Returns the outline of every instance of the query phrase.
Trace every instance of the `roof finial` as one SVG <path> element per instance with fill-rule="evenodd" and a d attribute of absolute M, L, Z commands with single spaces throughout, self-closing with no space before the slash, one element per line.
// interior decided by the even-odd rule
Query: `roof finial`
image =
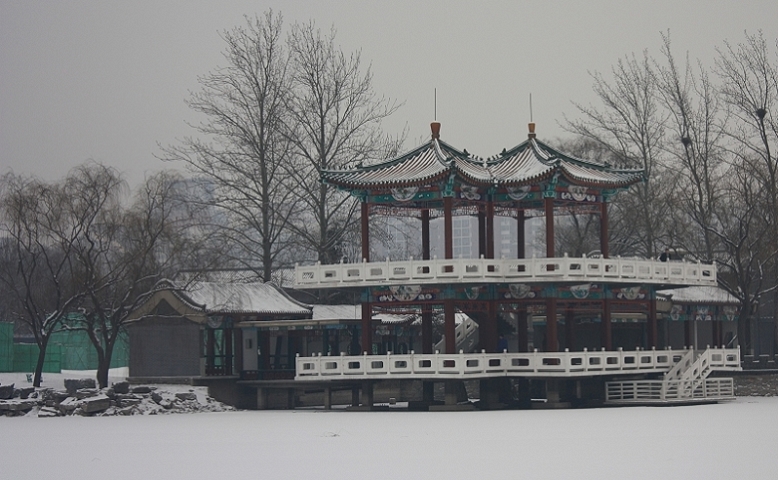
<path fill-rule="evenodd" d="M 440 138 L 440 126 L 441 126 L 440 122 L 435 121 L 430 124 L 431 128 L 432 135 L 432 139 L 436 140 Z"/>
<path fill-rule="evenodd" d="M 535 124 L 534 122 L 530 122 L 528 125 L 529 131 L 528 137 L 529 139 L 533 139 L 536 138 L 535 129 Z"/>

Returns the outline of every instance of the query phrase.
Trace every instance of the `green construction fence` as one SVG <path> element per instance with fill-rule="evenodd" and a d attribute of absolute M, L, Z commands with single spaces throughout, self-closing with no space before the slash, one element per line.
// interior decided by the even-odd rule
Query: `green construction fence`
<path fill-rule="evenodd" d="M 82 331 L 62 331 L 53 334 L 46 349 L 43 372 L 56 373 L 62 370 L 96 370 L 98 365 L 97 354 L 86 333 Z M 37 363 L 39 349 L 36 344 L 18 343 L 13 343 L 13 323 L 0 322 L 0 372 L 33 372 Z M 129 363 L 129 349 L 128 338 L 126 334 L 120 334 L 115 346 L 112 357 L 111 368 L 127 367 Z"/>

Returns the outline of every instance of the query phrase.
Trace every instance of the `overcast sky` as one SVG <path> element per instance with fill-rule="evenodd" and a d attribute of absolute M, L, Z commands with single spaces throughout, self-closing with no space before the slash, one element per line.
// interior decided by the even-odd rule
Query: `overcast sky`
<path fill-rule="evenodd" d="M 269 8 L 282 13 L 286 24 L 314 20 L 323 30 L 335 25 L 338 41 L 345 52 L 361 49 L 363 60 L 372 63 L 375 92 L 405 103 L 384 125 L 389 134 L 408 128 L 408 149 L 429 136 L 429 124 L 434 115 L 434 92 L 437 88 L 437 118 L 442 124 L 441 138 L 455 146 L 487 158 L 526 139 L 530 93 L 539 138 L 549 140 L 563 136 L 563 114 L 575 119 L 577 112 L 572 103 L 594 103 L 589 72 L 607 72 L 619 58 L 646 50 L 658 56 L 662 33 L 669 29 L 677 57 L 689 54 L 711 67 L 716 49 L 726 40 L 736 44 L 761 28 L 772 47 L 778 37 L 778 3 L 774 0 L 730 1 L 523 1 L 519 2 L 331 1 L 193 1 L 134 0 L 129 2 L 0 0 L 0 172 L 35 174 L 49 180 L 60 178 L 72 167 L 90 159 L 116 166 L 134 186 L 148 173 L 172 166 L 156 159 L 160 145 L 170 145 L 191 132 L 185 121 L 196 122 L 197 118 L 183 103 L 189 91 L 198 89 L 197 77 L 223 64 L 221 31 L 244 23 L 243 15 L 260 14 Z"/>

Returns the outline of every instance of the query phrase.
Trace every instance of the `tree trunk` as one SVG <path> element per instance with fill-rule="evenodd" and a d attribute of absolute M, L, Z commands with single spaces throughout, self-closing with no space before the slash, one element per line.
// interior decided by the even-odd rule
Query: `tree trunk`
<path fill-rule="evenodd" d="M 42 371 L 44 364 L 49 336 L 43 338 L 39 345 L 39 353 L 35 369 L 34 376 L 33 386 L 37 388 L 41 386 L 42 378 Z"/>

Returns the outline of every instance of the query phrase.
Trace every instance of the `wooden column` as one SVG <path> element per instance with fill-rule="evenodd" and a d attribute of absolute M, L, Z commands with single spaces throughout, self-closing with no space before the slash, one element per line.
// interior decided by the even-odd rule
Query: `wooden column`
<path fill-rule="evenodd" d="M 518 352 L 528 352 L 528 317 L 526 308 L 517 313 L 518 317 L 517 335 L 518 337 Z"/>
<path fill-rule="evenodd" d="M 215 333 L 214 329 L 210 328 L 206 328 L 207 343 L 206 370 L 206 374 L 213 374 L 215 363 Z"/>
<path fill-rule="evenodd" d="M 557 302 L 556 298 L 550 298 L 546 300 L 546 340 L 545 351 L 550 352 L 555 352 L 559 351 L 559 347 L 557 331 L 557 317 L 556 319 Z"/>
<path fill-rule="evenodd" d="M 444 211 L 444 227 L 445 259 L 453 259 L 453 217 L 452 219 L 453 201 L 452 197 L 443 197 Z"/>
<path fill-rule="evenodd" d="M 224 359 L 224 375 L 233 375 L 233 364 L 234 360 L 233 353 L 233 345 L 234 339 L 233 335 L 234 329 L 230 328 L 223 329 L 224 353 L 223 351 Z"/>
<path fill-rule="evenodd" d="M 365 261 L 370 262 L 369 230 L 369 205 L 366 200 L 361 203 L 361 225 L 362 259 Z"/>
<path fill-rule="evenodd" d="M 445 344 L 445 353 L 448 354 L 456 353 L 456 344 L 455 321 L 455 309 L 454 302 L 452 299 L 444 300 L 444 322 Z"/>
<path fill-rule="evenodd" d="M 608 223 L 608 212 L 607 203 L 604 198 L 603 199 L 600 205 L 600 248 L 603 258 L 609 258 L 609 245 L 608 238 L 609 234 Z"/>
<path fill-rule="evenodd" d="M 494 245 L 495 241 L 494 232 L 494 202 L 490 197 L 486 205 L 486 219 L 485 240 L 486 244 L 485 253 L 486 258 L 492 259 L 495 258 L 494 253 Z"/>
<path fill-rule="evenodd" d="M 572 308 L 568 307 L 565 311 L 565 347 L 571 351 L 575 351 L 575 346 L 574 337 L 575 333 L 574 316 Z"/>
<path fill-rule="evenodd" d="M 371 323 L 372 317 L 372 306 L 368 301 L 362 302 L 361 329 L 361 348 L 362 352 L 367 352 L 368 354 L 372 354 L 372 327 Z"/>
<path fill-rule="evenodd" d="M 693 346 L 693 325 L 694 319 L 689 319 L 684 322 L 684 346 L 689 347 Z"/>
<path fill-rule="evenodd" d="M 425 261 L 430 259 L 430 218 L 429 209 L 423 209 L 421 212 L 421 224 L 422 246 L 422 257 Z"/>
<path fill-rule="evenodd" d="M 519 209 L 517 212 L 517 258 L 526 258 L 525 247 L 526 240 L 525 237 L 525 213 L 523 209 Z"/>
<path fill-rule="evenodd" d="M 477 217 L 478 221 L 478 241 L 479 245 L 478 248 L 479 258 L 483 256 L 485 259 L 487 256 L 487 221 L 486 219 L 487 215 L 485 206 L 479 204 Z"/>
<path fill-rule="evenodd" d="M 422 353 L 427 354 L 433 353 L 433 344 L 432 311 L 431 307 L 427 306 L 422 306 Z"/>
<path fill-rule="evenodd" d="M 233 329 L 234 340 L 234 344 L 236 347 L 236 353 L 234 363 L 235 373 L 240 374 L 244 370 L 243 363 L 243 351 L 244 347 L 243 338 L 243 330 L 240 328 Z"/>
<path fill-rule="evenodd" d="M 545 198 L 544 201 L 545 208 L 546 236 L 546 257 L 551 258 L 555 257 L 554 232 L 554 211 L 553 207 L 554 203 L 554 198 Z"/>
<path fill-rule="evenodd" d="M 601 333 L 601 343 L 604 348 L 609 351 L 613 349 L 611 315 L 610 304 L 610 300 L 606 298 L 602 302 L 602 306 L 603 310 L 602 314 Z"/>
<path fill-rule="evenodd" d="M 486 350 L 488 352 L 498 352 L 497 311 L 495 300 L 489 300 L 487 306 L 487 320 L 483 330 L 484 334 L 480 340 L 481 348 Z"/>
<path fill-rule="evenodd" d="M 260 330 L 258 332 L 258 338 L 257 342 L 259 347 L 260 352 L 259 365 L 260 370 L 269 370 L 270 366 L 270 336 L 268 332 L 264 332 Z"/>
<path fill-rule="evenodd" d="M 647 348 L 658 348 L 658 326 L 655 295 L 651 294 L 653 298 L 649 298 L 648 311 L 648 317 L 647 330 L 648 343 Z"/>

